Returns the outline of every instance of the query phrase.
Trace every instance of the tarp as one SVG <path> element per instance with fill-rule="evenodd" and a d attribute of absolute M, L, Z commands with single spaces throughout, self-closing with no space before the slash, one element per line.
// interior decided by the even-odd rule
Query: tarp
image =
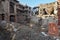
<path fill-rule="evenodd" d="M 54 23 L 52 22 L 53 23 L 49 23 L 48 34 L 54 36 L 58 36 L 59 34 L 58 26 Z"/>

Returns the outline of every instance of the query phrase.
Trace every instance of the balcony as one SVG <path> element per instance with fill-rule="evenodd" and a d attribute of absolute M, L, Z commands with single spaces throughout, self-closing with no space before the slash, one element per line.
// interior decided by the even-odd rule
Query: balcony
<path fill-rule="evenodd" d="M 17 9 L 24 11 L 22 10 L 24 9 L 18 6 Z"/>
<path fill-rule="evenodd" d="M 28 8 L 24 8 L 24 10 L 30 10 Z"/>
<path fill-rule="evenodd" d="M 15 3 L 19 3 L 19 1 L 17 0 L 10 0 L 10 1 Z"/>
<path fill-rule="evenodd" d="M 12 0 L 15 2 L 19 3 L 19 1 L 17 0 Z"/>
<path fill-rule="evenodd" d="M 25 11 L 30 11 L 32 10 L 28 8 L 24 8 Z"/>

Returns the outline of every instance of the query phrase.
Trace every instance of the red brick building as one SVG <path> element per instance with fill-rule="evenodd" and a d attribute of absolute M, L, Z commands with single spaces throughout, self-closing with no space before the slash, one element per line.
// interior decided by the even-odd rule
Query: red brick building
<path fill-rule="evenodd" d="M 60 27 L 60 0 L 57 0 L 57 6 L 58 14 L 57 12 L 58 18 L 58 24 Z"/>

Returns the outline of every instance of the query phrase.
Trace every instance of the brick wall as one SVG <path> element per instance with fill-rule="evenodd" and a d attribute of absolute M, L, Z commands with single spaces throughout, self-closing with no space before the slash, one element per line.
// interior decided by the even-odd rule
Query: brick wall
<path fill-rule="evenodd" d="M 60 25 L 60 8 L 58 8 L 58 14 L 57 12 L 58 18 L 58 25 Z"/>

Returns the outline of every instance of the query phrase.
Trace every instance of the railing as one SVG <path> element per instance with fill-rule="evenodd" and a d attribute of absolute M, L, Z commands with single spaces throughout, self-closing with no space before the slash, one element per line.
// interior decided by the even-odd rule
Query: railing
<path fill-rule="evenodd" d="M 23 10 L 23 8 L 19 7 L 17 7 L 18 9 Z"/>

